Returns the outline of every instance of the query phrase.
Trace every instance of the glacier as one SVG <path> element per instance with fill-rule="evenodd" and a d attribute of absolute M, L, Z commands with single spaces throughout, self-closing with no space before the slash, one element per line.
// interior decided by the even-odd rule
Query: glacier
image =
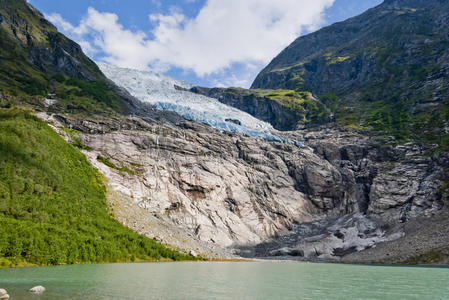
<path fill-rule="evenodd" d="M 156 109 L 160 109 L 172 111 L 189 120 L 209 125 L 219 130 L 239 133 L 266 140 L 293 144 L 299 147 L 303 146 L 301 142 L 283 138 L 272 133 L 274 130 L 270 124 L 260 120 L 243 111 L 224 104 L 215 99 L 200 95 L 187 91 L 179 90 L 174 87 L 177 86 L 186 89 L 193 87 L 190 83 L 151 71 L 141 71 L 127 68 L 123 68 L 103 63 L 98 63 L 99 67 L 104 74 L 117 85 L 126 89 L 129 93 L 140 101 L 152 104 Z"/>

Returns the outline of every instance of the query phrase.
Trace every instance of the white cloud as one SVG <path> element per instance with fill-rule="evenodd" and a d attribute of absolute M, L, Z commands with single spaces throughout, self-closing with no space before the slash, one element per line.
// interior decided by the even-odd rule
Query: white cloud
<path fill-rule="evenodd" d="M 253 76 L 254 66 L 259 67 L 268 63 L 271 59 L 305 30 L 315 29 L 322 24 L 324 10 L 332 5 L 335 0 L 226 0 L 208 0 L 195 18 L 188 18 L 178 9 L 172 9 L 168 15 L 156 14 L 148 16 L 154 27 L 151 35 L 140 31 L 131 31 L 124 28 L 119 22 L 117 14 L 99 12 L 93 8 L 89 8 L 87 14 L 76 27 L 67 22 L 55 14 L 48 16 L 49 20 L 73 38 L 81 43 L 84 50 L 91 53 L 96 49 L 101 50 L 105 55 L 100 59 L 119 66 L 142 69 L 151 68 L 164 71 L 174 67 L 195 72 L 196 75 L 202 77 L 215 74 L 222 74 L 234 64 L 247 65 L 248 72 Z M 247 85 L 251 79 L 245 72 L 238 74 L 230 74 L 228 81 Z M 86 40 L 93 40 L 90 44 Z"/>
<path fill-rule="evenodd" d="M 61 15 L 57 14 L 52 14 L 50 15 L 44 15 L 47 19 L 58 27 L 58 29 L 68 34 L 77 41 L 84 51 L 89 55 L 95 55 L 99 50 L 93 47 L 88 41 L 84 39 L 84 35 L 88 33 L 89 29 L 83 24 L 77 27 L 74 26 L 68 22 L 63 19 Z"/>

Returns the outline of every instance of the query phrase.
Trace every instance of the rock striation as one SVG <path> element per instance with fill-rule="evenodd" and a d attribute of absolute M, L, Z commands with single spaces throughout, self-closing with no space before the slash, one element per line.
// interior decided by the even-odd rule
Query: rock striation
<path fill-rule="evenodd" d="M 110 204 L 121 222 L 151 237 L 184 250 L 217 257 L 244 256 L 268 256 L 291 255 L 311 259 L 339 259 L 350 253 L 374 247 L 378 243 L 398 239 L 404 235 L 401 224 L 418 216 L 439 214 L 446 200 L 438 189 L 445 178 L 444 165 L 449 164 L 447 155 L 425 156 L 422 148 L 415 144 L 398 146 L 388 145 L 387 141 L 345 130 L 327 129 L 278 133 L 304 142 L 304 148 L 276 142 L 268 142 L 234 133 L 223 133 L 210 127 L 185 120 L 164 123 L 146 118 L 131 118 L 95 120 L 77 119 L 72 116 L 40 115 L 57 126 L 68 127 L 82 132 L 77 135 L 90 150 L 84 152 L 88 158 L 106 177 L 111 191 Z M 97 160 L 98 156 L 105 157 L 121 168 L 126 167 L 133 172 L 124 172 L 109 167 Z"/>

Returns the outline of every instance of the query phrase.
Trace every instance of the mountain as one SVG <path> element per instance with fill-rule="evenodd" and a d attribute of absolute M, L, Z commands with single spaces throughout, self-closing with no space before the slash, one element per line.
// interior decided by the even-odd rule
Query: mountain
<path fill-rule="evenodd" d="M 252 85 L 252 89 L 288 89 L 310 92 L 323 102 L 334 113 L 337 125 L 365 130 L 372 130 L 394 136 L 398 141 L 421 140 L 429 144 L 436 144 L 445 149 L 449 146 L 448 124 L 449 116 L 449 33 L 449 2 L 437 0 L 387 0 L 380 5 L 354 18 L 332 25 L 310 34 L 300 37 L 280 53 L 257 77 Z"/>
<path fill-rule="evenodd" d="M 84 113 L 114 111 L 130 113 L 145 109 L 142 105 L 109 81 L 102 73 L 96 64 L 83 53 L 80 46 L 63 35 L 49 22 L 44 18 L 42 14 L 24 0 L 0 0 L 0 93 L 27 98 L 29 102 L 36 102 L 36 97 L 45 97 L 49 94 L 58 98 L 58 102 L 56 106 L 59 110 L 67 110 Z"/>
<path fill-rule="evenodd" d="M 169 123 L 151 119 L 130 117 L 93 119 L 55 113 L 44 118 L 60 130 L 67 128 L 75 129 L 80 144 L 87 148 L 86 157 L 107 179 L 108 200 L 118 220 L 137 231 L 150 237 L 181 249 L 192 249 L 209 257 L 230 257 L 234 255 L 250 257 L 288 257 L 305 260 L 399 263 L 408 261 L 440 263 L 447 260 L 448 242 L 446 210 L 448 201 L 446 168 L 449 164 L 448 154 L 425 155 L 427 149 L 417 144 L 393 145 L 384 139 L 373 138 L 354 131 L 328 128 L 314 130 L 310 129 L 278 134 L 303 142 L 303 147 L 277 142 L 269 142 L 236 133 L 223 132 L 206 125 L 186 120 Z M 380 251 L 369 254 L 365 250 L 375 247 Z M 427 227 L 415 231 L 423 221 Z M 438 259 L 427 260 L 436 252 Z"/>
<path fill-rule="evenodd" d="M 269 86 L 257 89 L 200 89 L 162 75 L 102 65 L 100 69 L 79 51 L 78 46 L 58 33 L 38 12 L 24 1 L 0 0 L 1 29 L 5 39 L 0 40 L 3 73 L 0 82 L 0 265 L 130 261 L 142 259 L 193 259 L 198 255 L 214 258 L 253 257 L 286 257 L 310 261 L 400 263 L 443 263 L 448 261 L 449 243 L 447 209 L 449 201 L 449 153 L 431 143 L 417 142 L 408 136 L 407 142 L 364 126 L 342 123 L 341 106 L 331 104 L 342 96 L 325 97 L 304 85 L 290 86 L 285 89 Z M 224 104 L 229 104 L 272 124 L 278 131 L 263 122 Z M 250 133 L 259 128 L 265 136 Z M 367 104 L 361 100 L 353 110 Z M 51 42 L 54 35 L 60 36 L 55 44 Z M 28 33 L 28 41 L 18 31 Z"/>
<path fill-rule="evenodd" d="M 20 1 L 0 0 L 1 13 L 0 22 L 1 27 L 0 32 L 2 38 L 0 44 L 2 52 L 1 61 L 3 74 L 18 76 L 10 79 L 20 81 L 21 77 L 36 75 L 31 78 L 41 82 L 41 87 L 36 86 L 35 90 L 29 87 L 30 92 L 46 92 L 48 88 L 44 72 L 48 72 L 51 75 L 61 74 L 79 79 L 92 81 L 103 78 L 97 66 L 88 58 L 83 54 L 80 46 L 68 39 L 63 35 L 36 10 L 24 1 Z M 14 81 L 10 81 L 8 85 L 13 85 Z"/>
<path fill-rule="evenodd" d="M 448 193 L 448 112 L 449 18 L 448 1 L 389 0 L 357 17 L 333 25 L 299 38 L 277 56 L 258 76 L 250 89 L 192 87 L 189 91 L 217 99 L 224 104 L 233 106 L 269 123 L 279 130 L 299 130 L 292 133 L 302 135 L 301 141 L 323 160 L 335 167 L 336 177 L 329 174 L 317 180 L 298 165 L 289 170 L 289 174 L 295 181 L 295 189 L 301 192 L 326 215 L 317 224 L 304 222 L 291 228 L 291 232 L 283 237 L 265 241 L 256 246 L 243 247 L 241 252 L 256 255 L 295 255 L 313 257 L 315 251 L 318 257 L 341 256 L 343 261 L 434 262 L 447 256 L 446 242 L 436 241 L 430 236 L 445 234 L 445 215 Z M 385 228 L 396 236 L 393 241 L 383 243 L 372 241 L 379 246 L 368 251 L 353 251 L 359 247 L 371 247 L 356 237 L 361 228 L 380 228 L 374 224 L 356 219 L 358 213 L 370 220 L 383 220 Z M 341 178 L 342 194 L 338 194 L 335 183 L 329 183 L 329 190 L 321 189 L 313 185 L 331 178 Z M 338 247 L 339 233 L 345 231 L 343 240 L 353 245 Z M 419 244 L 420 239 L 428 240 L 435 252 L 424 250 L 428 245 Z M 414 176 L 423 171 L 428 174 L 412 183 Z M 333 233 L 328 229 L 340 227 L 339 221 L 348 225 Z M 429 199 L 434 210 L 416 210 L 423 205 L 429 207 Z M 424 193 L 425 182 L 434 182 L 432 188 Z M 411 259 L 410 252 L 416 251 L 422 253 Z M 319 200 L 314 197 L 322 193 L 327 194 Z M 427 224 L 422 229 L 418 224 Z"/>

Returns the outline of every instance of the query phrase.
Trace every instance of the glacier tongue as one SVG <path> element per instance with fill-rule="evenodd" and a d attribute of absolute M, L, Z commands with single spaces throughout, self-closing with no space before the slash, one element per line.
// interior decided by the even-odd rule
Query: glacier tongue
<path fill-rule="evenodd" d="M 132 95 L 141 101 L 151 103 L 155 108 L 173 111 L 185 118 L 189 120 L 209 125 L 220 130 L 240 133 L 270 141 L 288 142 L 301 147 L 301 143 L 285 139 L 272 134 L 273 129 L 271 125 L 256 118 L 242 111 L 224 104 L 215 99 L 185 91 L 177 90 L 174 85 L 188 89 L 192 87 L 192 85 L 184 81 L 174 79 L 164 75 L 149 71 L 140 71 L 126 68 L 122 68 L 102 63 L 98 63 L 101 70 L 106 76 L 116 84 L 124 88 Z"/>

